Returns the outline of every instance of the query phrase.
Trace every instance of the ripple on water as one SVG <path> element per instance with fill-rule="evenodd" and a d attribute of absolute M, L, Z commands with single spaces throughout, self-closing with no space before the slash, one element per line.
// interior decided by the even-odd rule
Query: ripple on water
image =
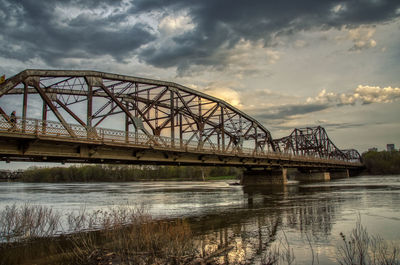
<path fill-rule="evenodd" d="M 231 239 L 243 246 L 269 246 L 283 237 L 285 232 L 295 253 L 298 264 L 307 264 L 308 243 L 306 235 L 311 235 L 319 255 L 321 264 L 333 264 L 335 246 L 340 240 L 339 232 L 350 233 L 360 215 L 363 223 L 371 233 L 392 240 L 400 240 L 400 180 L 400 176 L 367 176 L 320 183 L 303 184 L 293 188 L 280 189 L 264 188 L 243 188 L 239 186 L 231 186 L 226 182 L 141 182 L 119 183 L 1 183 L 0 188 L 0 209 L 13 203 L 22 204 L 27 202 L 52 207 L 62 212 L 78 211 L 84 208 L 88 211 L 107 208 L 111 205 L 145 205 L 151 214 L 156 218 L 186 217 L 192 219 L 202 234 L 208 231 L 217 234 L 226 231 Z"/>

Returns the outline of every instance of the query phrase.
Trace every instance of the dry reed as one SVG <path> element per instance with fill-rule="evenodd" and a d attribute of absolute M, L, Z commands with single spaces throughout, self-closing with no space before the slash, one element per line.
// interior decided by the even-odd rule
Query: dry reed
<path fill-rule="evenodd" d="M 338 263 L 342 265 L 400 265 L 400 254 L 399 256 L 400 246 L 392 244 L 379 237 L 369 235 L 365 227 L 361 223 L 361 218 L 359 217 L 355 227 L 348 237 L 342 233 L 340 233 L 342 240 L 342 244 L 337 248 L 338 256 Z"/>
<path fill-rule="evenodd" d="M 89 212 L 84 209 L 78 212 L 73 212 L 66 215 L 66 222 L 61 222 L 61 215 L 50 208 L 25 204 L 21 206 L 13 204 L 0 212 L 0 251 L 4 251 L 0 254 L 0 264 L 21 264 L 27 260 L 31 261 L 35 259 L 49 262 L 50 257 L 56 261 L 52 264 L 108 264 L 112 262 L 119 264 L 197 264 L 221 255 L 229 249 L 229 242 L 224 242 L 224 247 L 204 253 L 199 246 L 199 238 L 193 235 L 188 222 L 180 219 L 164 221 L 152 219 L 143 206 L 124 206 L 110 207 L 106 210 L 101 210 Z M 392 245 L 380 238 L 369 235 L 359 219 L 353 231 L 347 236 L 341 233 L 342 243 L 338 248 L 338 264 L 349 265 L 362 265 L 400 264 L 399 247 Z M 283 236 L 273 248 L 269 248 L 262 254 L 261 263 L 270 265 L 275 264 L 293 264 L 295 259 L 293 251 L 284 232 Z M 306 236 L 313 256 L 312 263 L 319 263 L 318 258 L 314 260 L 314 253 L 311 239 Z M 67 230 L 68 234 L 61 237 L 53 237 Z M 33 241 L 37 241 L 36 248 L 31 247 Z M 25 252 L 23 257 L 21 249 Z"/>
<path fill-rule="evenodd" d="M 21 206 L 14 204 L 10 206 L 6 206 L 4 210 L 0 211 L 0 242 L 5 242 L 9 243 L 12 242 L 29 240 L 33 238 L 54 236 L 58 232 L 60 221 L 60 214 L 55 212 L 50 208 L 43 206 L 34 206 L 26 204 Z"/>

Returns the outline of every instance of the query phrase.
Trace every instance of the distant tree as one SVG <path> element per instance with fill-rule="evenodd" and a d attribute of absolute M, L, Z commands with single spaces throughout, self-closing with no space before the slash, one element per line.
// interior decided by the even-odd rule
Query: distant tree
<path fill-rule="evenodd" d="M 372 174 L 400 174 L 400 151 L 390 151 L 392 152 L 383 151 L 379 152 L 375 151 L 369 151 L 362 154 L 362 156 L 366 169 L 367 173 Z"/>
<path fill-rule="evenodd" d="M 32 167 L 25 171 L 21 180 L 29 182 L 94 182 L 98 181 L 111 182 L 115 182 L 158 179 L 165 180 L 170 179 L 179 180 L 202 180 L 202 171 L 206 178 L 211 177 L 232 176 L 239 177 L 242 173 L 241 169 L 230 167 L 211 167 L 189 166 L 142 166 L 120 165 L 86 165 L 76 166 L 74 165 L 69 167 L 48 167 L 44 168 Z"/>

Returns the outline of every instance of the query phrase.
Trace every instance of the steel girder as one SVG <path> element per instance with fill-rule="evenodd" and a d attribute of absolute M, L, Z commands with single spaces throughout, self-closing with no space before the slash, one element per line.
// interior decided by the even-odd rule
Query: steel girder
<path fill-rule="evenodd" d="M 59 121 L 69 133 L 71 137 L 75 137 L 74 133 L 69 124 L 74 123 L 85 127 L 88 131 L 103 126 L 128 131 L 137 131 L 150 136 L 169 136 L 173 144 L 197 145 L 200 149 L 204 144 L 223 151 L 233 151 L 245 148 L 253 149 L 257 154 L 276 150 L 270 132 L 261 124 L 251 117 L 224 101 L 181 85 L 174 83 L 93 71 L 53 70 L 25 70 L 10 78 L 0 85 L 0 112 L 5 118 L 9 118 L 7 114 L 14 110 L 24 120 L 31 118 L 45 121 L 50 120 Z"/>
<path fill-rule="evenodd" d="M 282 152 L 296 155 L 313 156 L 323 158 L 344 160 L 345 161 L 361 161 L 361 157 L 357 150 L 352 149 L 340 150 L 331 140 L 323 127 L 319 126 L 315 127 L 298 128 L 294 129 L 290 135 L 282 138 L 273 140 L 275 147 Z"/>
<path fill-rule="evenodd" d="M 341 150 L 344 154 L 347 160 L 347 161 L 352 162 L 362 162 L 362 158 L 360 154 L 357 150 L 353 149 L 344 149 L 342 150 Z"/>

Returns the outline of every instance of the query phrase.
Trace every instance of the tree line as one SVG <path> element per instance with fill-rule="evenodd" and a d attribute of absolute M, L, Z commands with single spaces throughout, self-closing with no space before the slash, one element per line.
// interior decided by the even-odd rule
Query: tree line
<path fill-rule="evenodd" d="M 149 166 L 127 165 L 75 165 L 68 167 L 32 167 L 24 171 L 19 180 L 29 182 L 94 182 L 98 181 L 111 182 L 136 181 L 147 180 L 197 180 L 210 179 L 239 179 L 243 173 L 243 169 L 232 167 L 211 167 L 189 166 Z M 364 173 L 373 175 L 382 174 L 400 174 L 400 152 L 396 151 L 386 152 L 369 151 L 362 154 L 362 157 L 365 168 Z"/>
<path fill-rule="evenodd" d="M 203 176 L 207 179 L 239 178 L 242 173 L 242 169 L 231 167 L 210 167 L 188 166 L 148 166 L 126 165 L 74 165 L 69 167 L 45 167 L 47 168 L 33 167 L 25 170 L 20 180 L 28 182 L 94 182 L 98 181 L 111 182 L 135 181 L 146 180 L 203 180 Z"/>
<path fill-rule="evenodd" d="M 366 173 L 375 175 L 382 174 L 382 175 L 389 174 L 400 174 L 400 151 L 379 151 L 381 152 L 373 151 L 369 151 L 362 154 L 363 164 L 364 162 Z"/>

